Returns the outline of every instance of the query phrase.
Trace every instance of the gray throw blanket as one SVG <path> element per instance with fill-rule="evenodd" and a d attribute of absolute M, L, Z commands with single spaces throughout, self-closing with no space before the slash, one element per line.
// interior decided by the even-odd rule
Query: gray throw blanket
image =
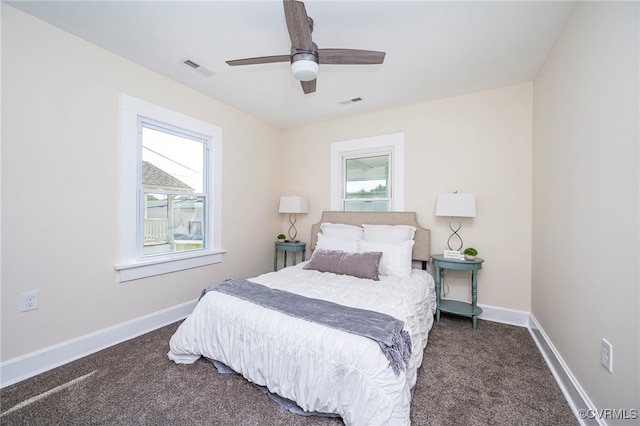
<path fill-rule="evenodd" d="M 354 334 L 366 337 L 378 342 L 391 367 L 396 375 L 406 370 L 412 350 L 410 335 L 407 331 L 403 330 L 404 322 L 389 315 L 373 311 L 349 307 L 324 300 L 309 298 L 281 290 L 271 288 L 242 279 L 229 279 L 202 291 L 201 298 L 209 291 L 216 291 L 240 298 L 270 309 L 292 316 Z"/>

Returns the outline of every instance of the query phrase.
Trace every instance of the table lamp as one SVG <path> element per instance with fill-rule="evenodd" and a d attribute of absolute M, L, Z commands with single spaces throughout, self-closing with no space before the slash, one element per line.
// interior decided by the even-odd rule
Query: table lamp
<path fill-rule="evenodd" d="M 452 232 L 447 241 L 447 246 L 450 251 L 457 251 L 458 253 L 463 246 L 463 241 L 461 237 L 458 233 L 462 226 L 462 217 L 475 217 L 476 213 L 475 198 L 473 194 L 462 194 L 457 192 L 450 194 L 439 194 L 436 207 L 436 216 L 446 216 L 450 217 L 449 222 L 449 226 Z M 459 246 L 454 250 L 451 245 L 453 237 L 459 239 Z M 457 219 L 457 223 L 454 228 L 454 219 Z"/>
<path fill-rule="evenodd" d="M 297 231 L 295 227 L 296 219 L 296 214 L 301 213 L 308 213 L 308 205 L 307 200 L 303 197 L 294 195 L 292 196 L 280 196 L 279 213 L 289 213 L 289 217 L 290 225 L 288 233 L 290 241 L 294 242 L 297 235 Z"/>

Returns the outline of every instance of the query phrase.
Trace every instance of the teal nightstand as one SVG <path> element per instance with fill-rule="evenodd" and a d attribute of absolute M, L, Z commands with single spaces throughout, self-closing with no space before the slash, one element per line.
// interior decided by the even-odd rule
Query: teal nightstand
<path fill-rule="evenodd" d="M 287 252 L 293 252 L 293 265 L 296 265 L 297 257 L 297 252 L 302 252 L 302 261 L 305 261 L 305 255 L 306 243 L 298 241 L 294 242 L 285 242 L 275 241 L 274 267 L 274 271 L 277 271 L 278 251 L 281 250 L 283 251 L 283 259 L 284 267 L 287 267 Z"/>
<path fill-rule="evenodd" d="M 431 260 L 435 270 L 436 295 L 437 301 L 436 322 L 440 322 L 440 312 L 446 312 L 471 317 L 473 329 L 477 329 L 477 316 L 482 313 L 482 309 L 477 306 L 477 271 L 481 269 L 484 259 L 476 257 L 474 260 L 458 260 L 445 257 L 441 254 L 431 256 Z M 471 281 L 471 290 L 472 302 L 468 303 L 454 300 L 441 299 L 441 289 L 442 269 L 459 270 L 468 270 L 472 272 Z"/>

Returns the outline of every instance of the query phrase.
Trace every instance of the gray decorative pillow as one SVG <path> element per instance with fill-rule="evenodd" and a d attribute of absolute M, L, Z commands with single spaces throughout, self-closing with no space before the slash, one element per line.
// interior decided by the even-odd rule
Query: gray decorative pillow
<path fill-rule="evenodd" d="M 316 249 L 313 254 L 309 263 L 304 266 L 304 269 L 316 270 L 322 272 L 327 272 L 369 279 L 379 281 L 378 271 L 382 252 L 373 252 L 351 253 L 335 250 L 328 250 Z"/>

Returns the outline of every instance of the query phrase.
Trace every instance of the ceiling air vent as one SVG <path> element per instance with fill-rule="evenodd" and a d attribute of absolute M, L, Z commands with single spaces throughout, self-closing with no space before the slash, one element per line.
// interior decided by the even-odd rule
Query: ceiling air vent
<path fill-rule="evenodd" d="M 363 101 L 363 99 L 359 97 L 355 97 L 347 100 L 341 101 L 340 104 L 345 105 L 353 104 L 354 103 Z"/>
<path fill-rule="evenodd" d="M 190 68 L 207 77 L 212 77 L 215 73 L 211 70 L 206 68 L 200 65 L 191 59 L 186 58 L 181 60 L 182 63 Z"/>

